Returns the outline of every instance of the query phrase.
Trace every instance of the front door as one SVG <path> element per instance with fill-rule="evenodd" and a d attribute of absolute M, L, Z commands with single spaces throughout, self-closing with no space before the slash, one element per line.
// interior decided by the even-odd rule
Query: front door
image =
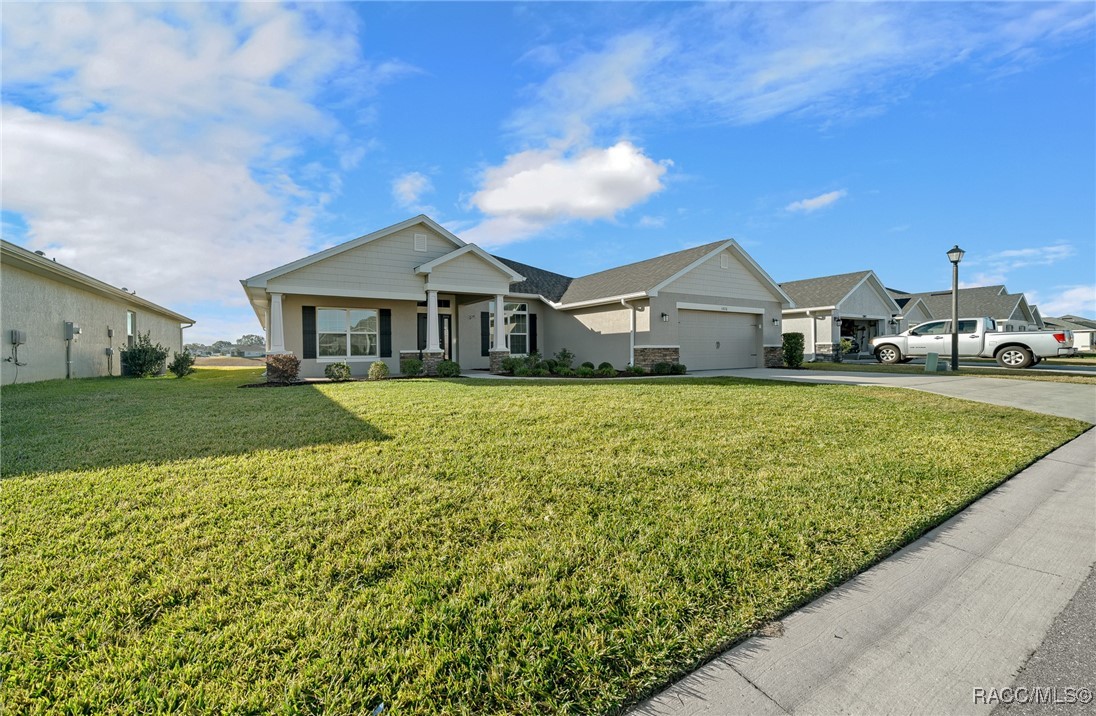
<path fill-rule="evenodd" d="M 440 346 L 444 353 L 444 360 L 452 360 L 452 346 L 451 315 L 447 314 L 438 314 Z M 421 312 L 418 316 L 418 350 L 422 351 L 427 348 L 427 315 Z"/>

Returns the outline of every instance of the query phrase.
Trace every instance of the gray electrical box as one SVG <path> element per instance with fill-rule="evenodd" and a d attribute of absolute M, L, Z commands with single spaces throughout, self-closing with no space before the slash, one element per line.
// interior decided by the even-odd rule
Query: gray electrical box
<path fill-rule="evenodd" d="M 82 333 L 80 326 L 72 322 L 68 322 L 66 321 L 64 325 L 65 329 L 65 340 L 75 340 L 77 336 Z"/>
<path fill-rule="evenodd" d="M 108 338 L 113 338 L 114 336 L 114 332 L 113 328 L 108 327 L 107 330 L 107 334 Z"/>
<path fill-rule="evenodd" d="M 14 345 L 22 345 L 26 343 L 26 335 L 25 331 L 12 329 L 10 332 L 10 342 Z"/>
<path fill-rule="evenodd" d="M 114 355 L 114 351 L 113 347 L 107 347 L 105 350 L 105 355 L 109 356 L 113 356 Z"/>

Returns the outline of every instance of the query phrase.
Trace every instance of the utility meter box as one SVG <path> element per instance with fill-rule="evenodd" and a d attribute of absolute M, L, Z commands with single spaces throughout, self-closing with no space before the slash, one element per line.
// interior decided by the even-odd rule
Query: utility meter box
<path fill-rule="evenodd" d="M 10 341 L 12 345 L 22 345 L 26 343 L 26 335 L 25 331 L 12 329 L 10 332 Z"/>
<path fill-rule="evenodd" d="M 65 322 L 64 326 L 65 328 L 65 340 L 75 340 L 78 335 L 82 333 L 80 326 L 72 322 Z"/>

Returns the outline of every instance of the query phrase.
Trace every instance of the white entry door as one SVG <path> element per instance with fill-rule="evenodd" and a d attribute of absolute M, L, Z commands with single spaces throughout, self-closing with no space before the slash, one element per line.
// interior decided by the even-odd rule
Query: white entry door
<path fill-rule="evenodd" d="M 749 314 L 684 309 L 679 311 L 679 336 L 681 361 L 690 370 L 703 370 L 756 367 L 758 363 L 758 346 L 760 330 L 756 328 L 760 316 Z"/>

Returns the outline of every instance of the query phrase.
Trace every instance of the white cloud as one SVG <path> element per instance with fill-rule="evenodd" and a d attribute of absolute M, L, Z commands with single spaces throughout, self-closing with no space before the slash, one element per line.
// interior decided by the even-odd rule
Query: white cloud
<path fill-rule="evenodd" d="M 665 228 L 666 222 L 664 217 L 659 216 L 643 215 L 636 224 L 636 228 L 655 229 Z"/>
<path fill-rule="evenodd" d="M 337 91 L 344 103 L 368 97 L 380 84 L 409 70 L 398 62 L 373 66 L 360 56 L 353 12 L 318 3 L 294 9 L 271 4 L 185 4 L 166 6 L 119 4 L 17 4 L 3 10 L 4 102 L 2 187 L 4 208 L 19 215 L 26 224 L 25 242 L 78 269 L 167 306 L 212 301 L 229 308 L 246 304 L 237 280 L 310 252 L 313 220 L 341 187 L 337 169 L 361 162 L 370 139 L 354 140 L 334 114 L 319 107 L 325 94 Z"/>
<path fill-rule="evenodd" d="M 485 170 L 481 189 L 472 196 L 471 203 L 489 218 L 481 224 L 463 233 L 470 240 L 496 246 L 530 236 L 556 223 L 579 219 L 583 220 L 612 219 L 619 212 L 643 201 L 663 188 L 662 179 L 670 162 L 655 162 L 631 143 L 622 141 L 608 148 L 592 148 L 568 154 L 555 149 L 525 151 L 508 156 L 504 164 Z"/>
<path fill-rule="evenodd" d="M 847 191 L 843 189 L 829 192 L 813 197 L 796 201 L 789 204 L 785 207 L 785 211 L 794 212 L 810 213 L 831 205 L 847 195 Z"/>
<path fill-rule="evenodd" d="M 409 209 L 425 209 L 420 204 L 421 197 L 434 190 L 431 180 L 424 174 L 417 172 L 410 172 L 397 177 L 392 183 L 392 190 L 393 196 L 400 205 Z"/>
<path fill-rule="evenodd" d="M 1054 291 L 1045 294 L 1040 291 L 1026 291 L 1025 295 L 1030 305 L 1038 305 L 1040 314 L 1045 317 L 1051 316 L 1074 315 L 1091 318 L 1096 317 L 1096 284 L 1057 287 Z"/>
<path fill-rule="evenodd" d="M 1050 266 L 1070 258 L 1077 252 L 1070 243 L 1057 243 L 1052 245 L 1014 249 L 1007 249 L 984 255 L 972 255 L 968 253 L 962 265 L 969 277 L 960 282 L 963 287 L 969 287 L 1005 284 L 1011 273 L 1025 269 Z"/>

